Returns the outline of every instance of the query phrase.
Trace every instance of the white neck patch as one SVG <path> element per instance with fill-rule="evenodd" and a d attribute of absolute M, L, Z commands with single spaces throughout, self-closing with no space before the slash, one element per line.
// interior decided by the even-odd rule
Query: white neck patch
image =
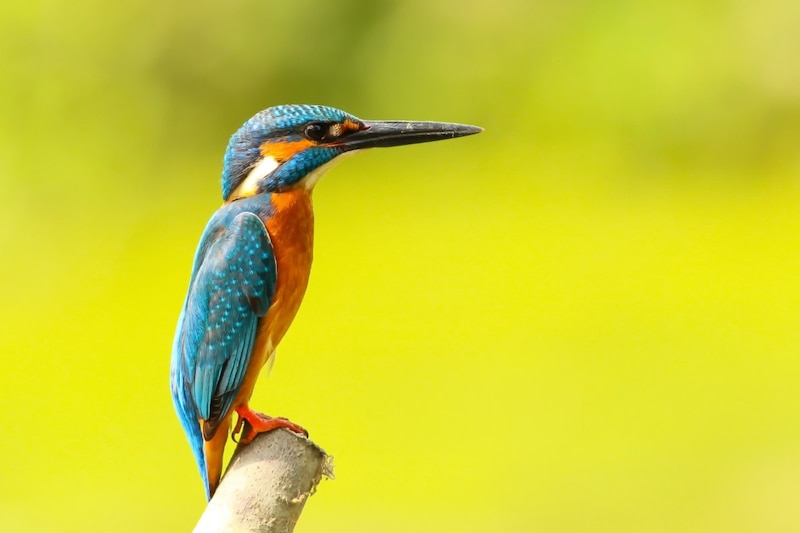
<path fill-rule="evenodd" d="M 261 159 L 257 165 L 253 167 L 246 177 L 236 188 L 230 196 L 230 201 L 255 195 L 258 191 L 259 183 L 278 168 L 280 164 L 273 156 L 266 156 Z M 299 181 L 300 185 L 309 190 L 313 189 L 325 173 L 332 167 L 342 159 L 358 152 L 360 150 L 353 150 L 337 156 L 332 160 L 322 165 L 311 172 Z"/>
<path fill-rule="evenodd" d="M 266 156 L 261 159 L 257 165 L 253 167 L 246 177 L 236 188 L 231 195 L 231 200 L 251 196 L 257 193 L 259 182 L 273 172 L 279 165 L 276 159 L 271 156 Z"/>

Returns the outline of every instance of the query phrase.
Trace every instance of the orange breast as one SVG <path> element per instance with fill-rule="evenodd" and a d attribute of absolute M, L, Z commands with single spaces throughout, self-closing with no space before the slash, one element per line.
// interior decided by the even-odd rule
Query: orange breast
<path fill-rule="evenodd" d="M 264 221 L 272 243 L 277 265 L 277 282 L 276 291 L 267 314 L 260 322 L 252 357 L 246 373 L 243 385 L 234 403 L 234 408 L 249 400 L 259 373 L 288 329 L 298 310 L 307 287 L 313 255 L 313 216 L 311 192 L 302 187 L 284 192 L 272 194 L 273 215 Z"/>

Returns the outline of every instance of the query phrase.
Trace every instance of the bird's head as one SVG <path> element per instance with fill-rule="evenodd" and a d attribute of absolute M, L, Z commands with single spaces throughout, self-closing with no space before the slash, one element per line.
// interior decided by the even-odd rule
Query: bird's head
<path fill-rule="evenodd" d="M 316 105 L 282 105 L 263 110 L 250 119 L 231 137 L 224 159 L 222 182 L 223 199 L 227 202 L 265 192 L 278 192 L 296 187 L 312 188 L 334 160 L 343 154 L 364 148 L 397 146 L 452 138 L 479 133 L 481 128 L 467 125 L 433 122 L 387 121 L 365 121 L 335 108 Z"/>

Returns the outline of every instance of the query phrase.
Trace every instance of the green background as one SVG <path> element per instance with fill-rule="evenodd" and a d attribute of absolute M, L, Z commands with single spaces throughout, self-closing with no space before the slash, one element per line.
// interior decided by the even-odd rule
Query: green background
<path fill-rule="evenodd" d="M 412 1 L 260 2 L 5 1 L 0 9 L 0 430 L 0 519 L 3 531 L 189 531 L 205 506 L 200 480 L 169 398 L 168 369 L 172 337 L 197 241 L 207 218 L 219 206 L 221 159 L 229 135 L 255 111 L 280 103 L 317 103 L 337 106 L 366 119 L 444 120 L 482 125 L 486 132 L 467 139 L 364 153 L 333 169 L 316 189 L 316 261 L 304 306 L 279 349 L 274 371 L 257 386 L 253 407 L 295 420 L 335 457 L 337 478 L 324 483 L 308 505 L 296 531 L 758 532 L 800 532 L 800 283 L 800 5 L 795 1 Z"/>

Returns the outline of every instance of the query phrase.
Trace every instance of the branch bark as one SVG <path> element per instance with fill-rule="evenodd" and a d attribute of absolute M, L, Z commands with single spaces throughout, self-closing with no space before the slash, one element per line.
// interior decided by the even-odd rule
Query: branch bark
<path fill-rule="evenodd" d="M 258 434 L 250 445 L 238 446 L 217 490 L 195 528 L 194 533 L 231 532 L 288 533 L 292 531 L 309 496 L 313 494 L 322 477 L 333 478 L 332 459 L 321 448 L 311 441 L 284 429 Z"/>

